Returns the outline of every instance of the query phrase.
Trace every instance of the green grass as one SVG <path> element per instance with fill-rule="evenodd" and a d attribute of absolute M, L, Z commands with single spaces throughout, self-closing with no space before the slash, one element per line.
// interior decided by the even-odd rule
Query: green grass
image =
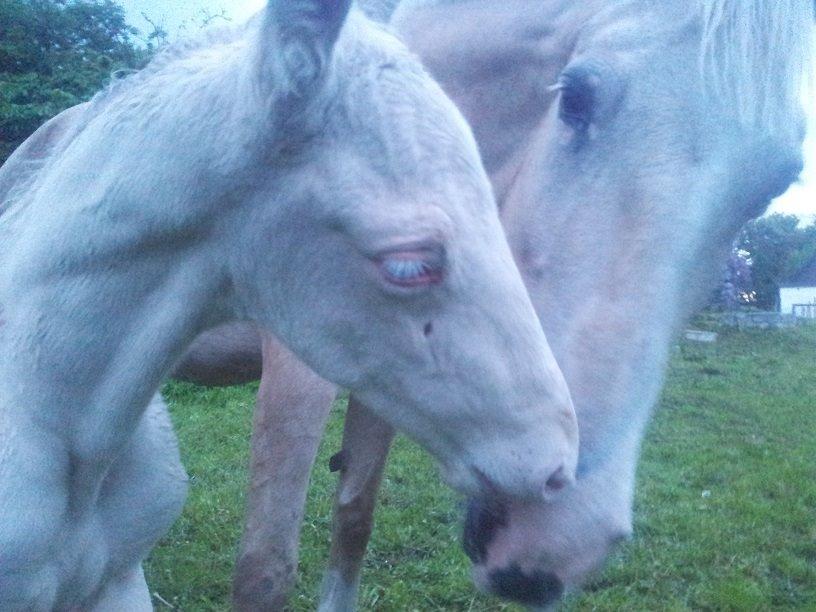
<path fill-rule="evenodd" d="M 568 610 L 816 610 L 816 327 L 782 331 L 722 332 L 714 345 L 681 343 L 674 353 L 664 393 L 647 436 L 639 469 L 634 539 L 616 554 L 603 573 L 567 603 Z M 150 589 L 181 611 L 228 610 L 232 562 L 241 528 L 250 421 L 255 388 L 207 389 L 172 383 L 165 390 L 181 441 L 182 455 L 193 484 L 184 514 L 148 560 L 146 567 Z M 468 563 L 460 547 L 461 500 L 441 484 L 431 460 L 413 444 L 400 438 L 391 456 L 379 502 L 377 521 L 363 576 L 360 608 L 367 610 L 517 610 L 474 592 L 468 577 Z M 300 578 L 291 603 L 292 610 L 314 610 L 322 568 L 327 558 L 331 502 L 336 477 L 327 470 L 328 457 L 339 448 L 344 401 L 337 401 L 312 479 L 301 548 Z M 157 610 L 168 609 L 156 598 Z"/>

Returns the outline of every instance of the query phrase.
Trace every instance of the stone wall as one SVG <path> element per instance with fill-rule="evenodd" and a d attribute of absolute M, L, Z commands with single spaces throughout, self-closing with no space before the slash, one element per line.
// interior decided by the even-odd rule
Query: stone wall
<path fill-rule="evenodd" d="M 790 314 L 784 314 L 777 312 L 755 311 L 747 311 L 745 312 L 729 312 L 719 314 L 718 318 L 723 325 L 744 329 L 748 328 L 771 329 L 790 328 L 801 324 L 801 320 Z"/>

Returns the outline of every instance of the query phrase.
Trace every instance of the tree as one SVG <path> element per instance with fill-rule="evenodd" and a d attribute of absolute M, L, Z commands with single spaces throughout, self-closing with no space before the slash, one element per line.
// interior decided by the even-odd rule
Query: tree
<path fill-rule="evenodd" d="M 775 309 L 777 305 L 779 285 L 794 275 L 816 255 L 816 227 L 800 228 L 798 217 L 791 215 L 774 214 L 751 221 L 742 230 L 736 242 L 736 248 L 749 252 L 752 263 L 753 288 L 756 293 L 757 306 L 767 309 Z"/>
<path fill-rule="evenodd" d="M 712 306 L 726 310 L 735 310 L 742 306 L 753 305 L 756 300 L 756 293 L 753 289 L 752 268 L 753 263 L 748 252 L 735 246 L 732 251 L 727 262 L 722 285 L 713 300 Z"/>
<path fill-rule="evenodd" d="M 136 39 L 138 31 L 126 23 L 124 9 L 112 0 L 0 0 L 0 163 L 43 122 L 64 109 L 88 99 L 106 84 L 116 70 L 140 68 L 146 61 L 151 49 L 138 46 Z"/>

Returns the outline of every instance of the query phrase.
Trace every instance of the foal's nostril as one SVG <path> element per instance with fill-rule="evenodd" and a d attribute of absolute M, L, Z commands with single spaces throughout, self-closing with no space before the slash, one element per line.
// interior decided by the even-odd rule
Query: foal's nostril
<path fill-rule="evenodd" d="M 508 568 L 494 571 L 490 574 L 491 590 L 498 596 L 530 606 L 545 606 L 554 602 L 563 595 L 564 587 L 560 579 L 552 573 L 536 572 L 525 574 L 518 566 L 514 565 Z"/>
<path fill-rule="evenodd" d="M 486 559 L 488 546 L 494 537 L 498 529 L 506 525 L 506 509 L 501 503 L 475 498 L 469 501 L 464 528 L 463 547 L 466 553 L 473 563 L 481 563 Z"/>
<path fill-rule="evenodd" d="M 570 485 L 574 480 L 567 472 L 562 464 L 548 479 L 545 484 L 545 495 L 551 495 L 560 491 Z"/>

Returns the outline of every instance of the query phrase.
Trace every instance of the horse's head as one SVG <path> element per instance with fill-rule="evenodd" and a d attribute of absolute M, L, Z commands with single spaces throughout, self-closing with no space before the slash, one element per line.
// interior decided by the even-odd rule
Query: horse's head
<path fill-rule="evenodd" d="M 394 38 L 355 11 L 346 16 L 347 2 L 270 2 L 260 34 L 263 39 L 257 90 L 271 105 L 275 135 L 251 172 L 253 188 L 236 223 L 235 240 L 240 246 L 230 264 L 242 313 L 266 325 L 322 376 L 353 390 L 373 411 L 420 442 L 439 459 L 450 482 L 462 491 L 490 490 L 518 497 L 543 499 L 572 480 L 576 461 L 577 431 L 567 387 L 551 353 L 504 237 L 492 192 L 470 132 L 457 110 L 409 53 Z"/>
<path fill-rule="evenodd" d="M 460 3 L 463 14 L 444 21 L 433 16 L 456 7 L 435 7 L 398 15 L 397 25 L 470 118 L 496 183 L 508 238 L 540 319 L 572 393 L 582 434 L 577 485 L 552 502 L 512 504 L 472 502 L 464 539 L 479 582 L 495 592 L 531 603 L 547 603 L 601 564 L 613 544 L 631 532 L 631 508 L 635 468 L 642 431 L 657 395 L 674 331 L 713 286 L 736 231 L 793 182 L 800 171 L 803 120 L 799 96 L 813 17 L 813 3 L 808 0 L 697 0 L 689 3 L 629 1 L 527 3 L 494 18 L 494 29 L 517 27 L 513 35 L 491 34 L 490 44 L 459 42 L 439 54 L 424 30 L 435 24 L 449 33 L 459 27 L 477 30 L 498 5 L 479 0 Z M 490 62 L 467 66 L 467 56 L 478 63 L 490 48 Z M 512 82 L 513 96 L 503 93 Z M 469 10 L 480 18 L 468 21 Z"/>

